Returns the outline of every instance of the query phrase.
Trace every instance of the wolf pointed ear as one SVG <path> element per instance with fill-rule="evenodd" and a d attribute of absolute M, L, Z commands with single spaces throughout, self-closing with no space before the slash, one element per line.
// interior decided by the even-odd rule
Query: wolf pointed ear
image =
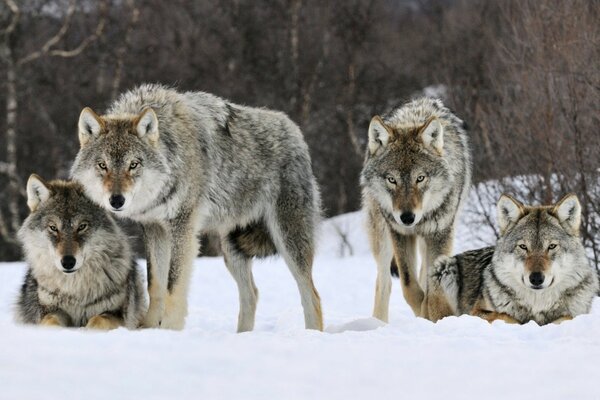
<path fill-rule="evenodd" d="M 378 116 L 374 116 L 371 121 L 369 126 L 368 135 L 369 140 L 368 145 L 369 152 L 371 155 L 381 148 L 385 147 L 388 143 L 393 133 L 391 129 L 386 126 L 382 119 Z"/>
<path fill-rule="evenodd" d="M 146 137 L 152 142 L 157 142 L 159 133 L 158 128 L 158 120 L 156 114 L 152 108 L 145 108 L 137 118 L 136 125 L 136 129 L 139 137 L 142 138 Z"/>
<path fill-rule="evenodd" d="M 434 148 L 438 153 L 442 154 L 444 141 L 443 140 L 444 130 L 442 125 L 438 119 L 434 117 L 429 120 L 421 129 L 420 134 L 424 145 Z"/>
<path fill-rule="evenodd" d="M 27 182 L 27 204 L 31 211 L 35 211 L 40 204 L 47 200 L 50 196 L 50 191 L 46 183 L 37 174 L 32 174 L 29 178 Z"/>
<path fill-rule="evenodd" d="M 510 225 L 518 221 L 524 214 L 524 208 L 523 204 L 512 197 L 506 194 L 502 194 L 497 204 L 497 217 L 500 229 L 500 233 L 503 234 Z"/>
<path fill-rule="evenodd" d="M 575 194 L 570 193 L 563 197 L 554 207 L 553 212 L 557 217 L 562 225 L 573 235 L 579 235 L 581 219 L 581 206 L 579 200 Z"/>
<path fill-rule="evenodd" d="M 78 126 L 80 145 L 83 147 L 91 138 L 100 134 L 103 125 L 102 121 L 98 115 L 90 108 L 86 106 L 82 111 L 79 118 Z"/>

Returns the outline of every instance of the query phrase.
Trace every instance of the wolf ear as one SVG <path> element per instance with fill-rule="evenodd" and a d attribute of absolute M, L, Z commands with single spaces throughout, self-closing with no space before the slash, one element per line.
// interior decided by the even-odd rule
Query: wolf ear
<path fill-rule="evenodd" d="M 504 234 L 507 228 L 512 224 L 519 220 L 523 216 L 524 212 L 524 208 L 523 204 L 512 197 L 508 195 L 504 194 L 500 198 L 497 204 L 497 217 L 500 229 L 500 233 Z"/>
<path fill-rule="evenodd" d="M 101 132 L 102 126 L 102 122 L 99 116 L 90 108 L 86 106 L 82 111 L 79 118 L 78 126 L 80 145 L 83 147 L 93 136 L 97 136 Z"/>
<path fill-rule="evenodd" d="M 443 145 L 444 143 L 443 138 L 444 130 L 442 125 L 438 119 L 434 117 L 429 120 L 421 129 L 420 135 L 424 145 L 434 148 L 438 153 L 443 154 Z"/>
<path fill-rule="evenodd" d="M 581 220 L 581 205 L 576 195 L 571 193 L 563 197 L 554 207 L 553 212 L 557 217 L 562 225 L 573 235 L 579 235 L 579 232 Z"/>
<path fill-rule="evenodd" d="M 27 204 L 31 211 L 35 211 L 40 204 L 47 200 L 50 196 L 50 191 L 45 182 L 36 174 L 32 174 L 29 178 L 27 182 Z"/>
<path fill-rule="evenodd" d="M 136 129 L 139 137 L 142 138 L 146 137 L 152 142 L 157 142 L 159 133 L 158 128 L 158 120 L 156 114 L 152 108 L 145 108 L 142 112 L 137 118 L 136 125 Z"/>
<path fill-rule="evenodd" d="M 378 149 L 385 147 L 389 141 L 392 135 L 392 130 L 386 126 L 382 119 L 378 116 L 374 116 L 371 121 L 369 126 L 368 135 L 369 140 L 368 145 L 369 152 L 372 156 Z"/>

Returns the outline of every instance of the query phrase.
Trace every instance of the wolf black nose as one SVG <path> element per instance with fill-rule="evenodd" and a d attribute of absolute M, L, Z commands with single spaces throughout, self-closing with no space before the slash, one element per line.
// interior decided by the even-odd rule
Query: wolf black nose
<path fill-rule="evenodd" d="M 405 212 L 401 214 L 400 218 L 403 223 L 407 225 L 411 225 L 414 221 L 415 219 L 415 215 L 411 212 Z"/>
<path fill-rule="evenodd" d="M 113 208 L 117 209 L 121 208 L 124 205 L 125 201 L 125 197 L 122 195 L 119 194 L 115 195 L 111 195 L 110 199 L 109 200 L 110 203 Z"/>
<path fill-rule="evenodd" d="M 68 255 L 66 256 L 65 256 L 61 259 L 61 263 L 63 267 L 65 270 L 69 270 L 73 269 L 76 263 L 76 258 L 72 256 Z"/>
<path fill-rule="evenodd" d="M 545 278 L 542 272 L 534 272 L 530 274 L 529 279 L 531 284 L 535 286 L 539 286 L 543 284 Z"/>

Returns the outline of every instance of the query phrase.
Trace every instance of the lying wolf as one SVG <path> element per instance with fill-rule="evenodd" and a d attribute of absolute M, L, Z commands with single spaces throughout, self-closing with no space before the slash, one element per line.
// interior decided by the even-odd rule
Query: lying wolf
<path fill-rule="evenodd" d="M 80 150 L 72 168 L 72 176 L 84 186 L 87 194 L 98 204 L 120 217 L 131 219 L 142 223 L 147 251 L 150 303 L 144 326 L 183 329 L 187 312 L 187 293 L 192 264 L 198 250 L 197 232 L 217 232 L 220 236 L 226 265 L 238 285 L 240 302 L 238 331 L 253 330 L 258 294 L 251 271 L 253 256 L 264 257 L 277 252 L 283 256 L 298 285 L 307 328 L 322 330 L 320 299 L 312 279 L 315 234 L 320 212 L 320 200 L 307 145 L 299 128 L 283 113 L 237 105 L 203 92 L 180 92 L 157 85 L 143 85 L 120 96 L 103 117 L 86 108 L 82 111 L 79 123 Z"/>
<path fill-rule="evenodd" d="M 19 238 L 22 243 L 29 266 L 16 308 L 17 320 L 24 323 L 72 327 L 84 327 L 100 329 L 112 329 L 123 325 L 131 329 L 137 328 L 146 310 L 146 300 L 144 290 L 126 237 L 109 214 L 86 197 L 81 186 L 73 182 L 57 181 L 45 182 L 36 175 L 32 175 L 27 182 L 28 205 L 31 211 L 19 232 Z"/>
<path fill-rule="evenodd" d="M 576 196 L 571 194 L 566 196 L 553 206 L 526 206 L 511 197 L 503 195 L 498 202 L 498 220 L 501 234 L 496 246 L 466 252 L 454 257 L 442 257 L 430 271 L 428 298 L 428 317 L 434 321 L 449 315 L 473 314 L 490 321 L 499 319 L 512 323 L 523 323 L 534 321 L 541 325 L 560 322 L 590 311 L 592 301 L 598 292 L 598 275 L 587 259 L 583 245 L 579 236 L 581 207 Z"/>

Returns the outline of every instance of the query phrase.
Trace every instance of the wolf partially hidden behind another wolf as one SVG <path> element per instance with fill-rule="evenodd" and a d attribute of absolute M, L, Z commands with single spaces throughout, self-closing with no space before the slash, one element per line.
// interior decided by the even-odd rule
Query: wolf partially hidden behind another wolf
<path fill-rule="evenodd" d="M 180 92 L 158 85 L 143 85 L 122 95 L 110 108 L 106 115 L 100 116 L 87 107 L 82 111 L 79 122 L 80 150 L 72 168 L 72 176 L 82 184 L 91 199 L 117 216 L 131 219 L 142 223 L 147 255 L 150 304 L 143 326 L 183 329 L 187 310 L 188 284 L 193 262 L 198 250 L 196 234 L 200 231 L 213 231 L 220 235 L 226 265 L 238 285 L 240 302 L 238 331 L 253 330 L 258 294 L 252 274 L 252 258 L 278 253 L 282 255 L 298 285 L 307 328 L 322 330 L 323 326 L 320 299 L 312 279 L 316 227 L 320 218 L 320 198 L 307 146 L 299 128 L 283 113 L 237 105 L 203 92 Z"/>
<path fill-rule="evenodd" d="M 440 255 L 451 255 L 457 214 L 468 192 L 471 182 L 471 155 L 464 123 L 437 99 L 421 98 L 412 101 L 393 111 L 385 118 L 374 117 L 369 126 L 367 154 L 361 176 L 363 206 L 366 210 L 368 235 L 378 268 L 373 316 L 387 323 L 391 285 L 390 266 L 393 260 L 399 271 L 404 297 L 416 315 L 426 317 L 426 308 L 422 309 L 424 302 L 428 266 Z M 420 276 L 417 279 L 417 243 L 421 253 L 422 262 Z"/>
<path fill-rule="evenodd" d="M 32 175 L 27 182 L 28 205 L 31 211 L 20 230 L 19 234 L 29 266 L 16 306 L 16 319 L 23 323 L 70 327 L 85 327 L 99 329 L 112 329 L 121 326 L 134 329 L 138 327 L 146 310 L 145 290 L 139 276 L 127 238 L 107 212 L 85 197 L 82 187 L 77 183 L 57 180 L 46 183 L 36 175 Z"/>
<path fill-rule="evenodd" d="M 498 202 L 497 211 L 500 234 L 496 246 L 466 252 L 453 257 L 441 257 L 430 270 L 427 301 L 428 317 L 433 321 L 452 315 L 470 314 L 479 316 L 489 321 L 499 319 L 511 323 L 524 323 L 532 320 L 541 325 L 560 322 L 588 312 L 599 288 L 597 271 L 590 264 L 579 235 L 581 215 L 581 209 L 577 196 L 570 194 L 552 206 L 526 206 L 509 196 L 503 195 Z"/>

